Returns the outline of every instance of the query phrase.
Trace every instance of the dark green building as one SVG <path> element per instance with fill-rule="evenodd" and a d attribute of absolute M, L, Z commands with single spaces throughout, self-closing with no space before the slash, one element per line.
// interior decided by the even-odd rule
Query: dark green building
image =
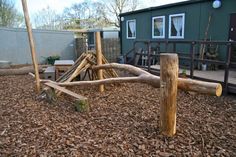
<path fill-rule="evenodd" d="M 120 14 L 121 21 L 121 41 L 122 53 L 124 54 L 133 48 L 133 44 L 135 40 L 169 40 L 181 41 L 182 40 L 203 40 L 205 39 L 213 41 L 227 41 L 232 40 L 236 41 L 236 0 L 191 0 L 188 1 L 172 4 L 148 8 L 131 12 L 128 12 Z M 219 54 L 219 58 L 225 58 L 225 52 L 221 51 Z"/>

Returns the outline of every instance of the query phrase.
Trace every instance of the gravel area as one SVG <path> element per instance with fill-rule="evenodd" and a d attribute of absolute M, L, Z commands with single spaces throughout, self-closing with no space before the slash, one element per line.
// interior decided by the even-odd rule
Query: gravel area
<path fill-rule="evenodd" d="M 81 88 L 73 87 L 72 90 L 89 98 L 90 107 L 90 111 L 86 113 L 82 113 L 76 112 L 73 106 L 73 98 L 62 95 L 57 101 L 52 104 L 42 101 L 40 102 L 36 100 L 37 95 L 34 91 L 34 81 L 30 76 L 24 75 L 22 76 L 6 76 L 0 77 L 0 156 L 38 156 L 42 157 L 51 156 L 122 156 L 159 156 L 164 157 L 177 156 L 181 157 L 186 156 L 236 156 L 236 96 L 218 97 L 202 95 L 179 91 L 178 95 L 177 134 L 172 138 L 168 138 L 161 135 L 158 127 L 160 106 L 159 101 L 159 90 L 150 86 L 142 84 L 123 84 L 106 86 L 106 91 L 103 93 L 98 93 L 98 87 L 93 87 Z"/>

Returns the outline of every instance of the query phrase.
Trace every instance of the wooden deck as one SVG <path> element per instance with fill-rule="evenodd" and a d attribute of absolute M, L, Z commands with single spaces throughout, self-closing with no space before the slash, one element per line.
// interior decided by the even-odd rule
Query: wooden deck
<path fill-rule="evenodd" d="M 199 77 L 201 78 L 213 80 L 217 81 L 224 82 L 224 76 L 225 70 L 221 70 L 211 71 L 210 70 L 204 71 L 198 70 L 194 70 L 194 75 L 195 77 Z M 234 84 L 236 85 L 236 69 L 234 70 L 230 70 L 229 73 L 229 83 Z M 152 65 L 151 68 L 153 69 L 160 70 L 160 65 Z M 186 74 L 189 75 L 190 75 L 190 70 L 186 70 Z M 179 73 L 181 73 L 184 69 L 179 68 Z"/>

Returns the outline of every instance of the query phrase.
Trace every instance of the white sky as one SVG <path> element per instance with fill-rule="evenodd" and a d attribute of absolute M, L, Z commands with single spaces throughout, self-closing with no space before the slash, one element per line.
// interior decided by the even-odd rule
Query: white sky
<path fill-rule="evenodd" d="M 61 13 L 65 7 L 70 7 L 73 3 L 77 3 L 82 2 L 87 0 L 27 0 L 28 8 L 30 16 L 31 16 L 38 11 L 44 9 L 42 8 L 46 8 L 48 6 L 53 9 L 57 11 L 59 13 Z M 141 3 L 142 8 L 150 7 L 167 4 L 172 3 L 174 3 L 182 1 L 187 1 L 185 0 L 142 0 Z M 12 0 L 15 1 L 16 7 L 20 12 L 24 12 L 22 10 L 21 0 Z M 93 1 L 100 1 L 98 0 L 90 0 Z"/>

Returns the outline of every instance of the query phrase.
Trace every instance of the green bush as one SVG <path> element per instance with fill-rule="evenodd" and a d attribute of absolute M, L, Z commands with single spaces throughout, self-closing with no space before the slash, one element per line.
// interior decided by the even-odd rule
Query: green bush
<path fill-rule="evenodd" d="M 46 63 L 49 64 L 54 65 L 55 60 L 60 60 L 60 56 L 58 55 L 54 55 L 52 56 L 46 57 Z"/>

